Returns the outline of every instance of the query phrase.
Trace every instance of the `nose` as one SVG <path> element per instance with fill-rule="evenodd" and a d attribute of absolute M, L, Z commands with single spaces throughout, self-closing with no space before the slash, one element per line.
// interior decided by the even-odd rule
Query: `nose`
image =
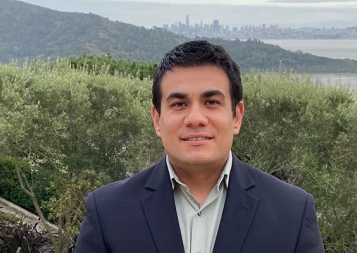
<path fill-rule="evenodd" d="M 205 110 L 201 106 L 197 104 L 198 105 L 192 105 L 188 108 L 186 118 L 185 116 L 184 124 L 188 127 L 196 128 L 197 127 L 201 127 L 207 125 L 208 121 Z"/>

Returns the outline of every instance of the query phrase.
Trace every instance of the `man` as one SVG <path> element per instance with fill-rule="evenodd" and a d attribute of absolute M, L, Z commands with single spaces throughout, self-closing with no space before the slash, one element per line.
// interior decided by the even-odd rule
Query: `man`
<path fill-rule="evenodd" d="M 166 54 L 153 75 L 153 98 L 152 117 L 156 133 L 161 139 L 167 155 L 158 163 L 128 179 L 103 186 L 88 196 L 86 216 L 77 241 L 76 252 L 107 252 L 134 253 L 149 252 L 172 253 L 253 253 L 324 252 L 316 217 L 313 198 L 303 190 L 283 182 L 240 161 L 230 151 L 234 136 L 239 133 L 244 111 L 242 99 L 243 93 L 239 68 L 223 48 L 204 41 L 191 41 L 178 46 Z"/>

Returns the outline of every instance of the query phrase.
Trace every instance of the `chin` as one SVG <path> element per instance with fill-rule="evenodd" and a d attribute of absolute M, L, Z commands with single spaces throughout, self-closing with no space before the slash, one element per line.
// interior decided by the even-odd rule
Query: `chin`
<path fill-rule="evenodd" d="M 214 156 L 212 155 L 198 155 L 192 154 L 192 156 L 188 157 L 185 159 L 188 164 L 195 165 L 206 165 L 214 163 L 216 160 Z"/>

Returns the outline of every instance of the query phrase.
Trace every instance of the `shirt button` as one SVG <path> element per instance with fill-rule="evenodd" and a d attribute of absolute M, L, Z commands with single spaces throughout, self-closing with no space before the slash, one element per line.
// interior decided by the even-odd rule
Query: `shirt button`
<path fill-rule="evenodd" d="M 201 215 L 203 214 L 202 211 L 200 211 L 196 214 L 199 216 L 203 216 Z"/>

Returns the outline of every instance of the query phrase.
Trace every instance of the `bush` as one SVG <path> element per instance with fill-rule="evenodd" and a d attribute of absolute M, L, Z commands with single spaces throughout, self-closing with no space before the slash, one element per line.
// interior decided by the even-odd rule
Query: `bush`
<path fill-rule="evenodd" d="M 22 248 L 20 252 L 25 253 L 29 253 L 52 252 L 53 247 L 51 246 L 51 242 L 48 236 L 45 234 L 37 231 L 36 224 L 32 225 L 25 223 L 21 221 L 15 224 L 7 224 L 0 220 L 0 252 L 5 253 L 12 253 L 17 252 L 18 248 Z"/>
<path fill-rule="evenodd" d="M 113 75 L 117 74 L 130 77 L 139 78 L 141 81 L 145 78 L 151 77 L 154 71 L 158 64 L 154 62 L 140 62 L 125 60 L 117 60 L 113 58 L 110 54 L 106 55 L 97 56 L 93 55 L 88 55 L 84 54 L 79 57 L 70 57 L 69 61 L 71 65 L 74 69 L 86 69 L 89 73 L 93 73 L 98 74 L 103 67 L 106 68 L 109 74 Z"/>
<path fill-rule="evenodd" d="M 253 72 L 243 78 L 245 93 L 244 101 L 246 110 L 240 135 L 234 140 L 233 151 L 245 161 L 283 180 L 301 187 L 313 194 L 316 204 L 321 232 L 327 252 L 356 252 L 357 248 L 357 159 L 355 153 L 357 149 L 357 112 L 356 95 L 344 86 L 326 87 L 313 84 L 310 79 L 287 73 L 267 72 L 257 73 Z"/>
<path fill-rule="evenodd" d="M 151 126 L 150 103 L 149 97 L 150 87 L 148 79 L 142 80 L 117 74 L 111 75 L 105 67 L 98 72 L 89 74 L 83 69 L 73 69 L 67 60 L 60 59 L 53 63 L 38 61 L 26 62 L 22 69 L 14 65 L 0 65 L 0 140 L 0 149 L 3 159 L 7 156 L 18 158 L 20 170 L 29 183 L 26 187 L 29 193 L 34 192 L 45 213 L 45 217 L 60 225 L 72 239 L 76 236 L 84 211 L 85 191 L 90 191 L 107 182 L 125 178 L 153 163 L 163 152 L 159 145 L 158 152 L 145 148 L 158 141 Z M 20 190 L 13 164 L 7 167 L 2 178 L 11 178 L 11 182 L 3 185 L 7 200 L 27 206 L 31 211 L 31 201 Z M 50 197 L 36 191 L 37 187 L 46 192 L 49 188 Z M 88 178 L 95 179 L 91 183 Z M 16 190 L 12 188 L 17 185 Z"/>
<path fill-rule="evenodd" d="M 0 191 L 2 192 L 1 197 L 2 197 L 30 211 L 31 212 L 35 213 L 35 209 L 33 204 L 30 198 L 23 192 L 19 186 L 19 181 L 15 170 L 14 159 L 8 156 L 6 157 L 0 157 Z M 50 176 L 45 170 L 41 170 L 37 171 L 31 170 L 30 165 L 24 160 L 19 160 L 19 165 L 22 171 L 29 180 L 37 197 L 41 203 L 48 200 L 55 192 L 49 190 L 50 182 Z"/>

